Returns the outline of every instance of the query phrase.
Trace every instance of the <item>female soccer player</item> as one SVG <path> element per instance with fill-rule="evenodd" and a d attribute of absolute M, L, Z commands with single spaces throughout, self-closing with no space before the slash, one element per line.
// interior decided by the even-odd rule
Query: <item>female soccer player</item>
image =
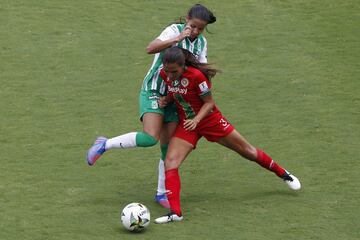
<path fill-rule="evenodd" d="M 194 54 L 200 62 L 207 63 L 207 42 L 202 33 L 206 26 L 215 22 L 217 18 L 206 7 L 200 4 L 195 4 L 189 11 L 187 15 L 185 24 L 173 24 L 169 26 L 155 39 L 147 46 L 147 53 L 155 55 L 152 66 L 146 75 L 144 79 L 139 98 L 140 108 L 140 118 L 143 124 L 143 132 L 132 132 L 109 139 L 102 137 L 98 137 L 93 145 L 89 150 L 87 156 L 88 165 L 94 165 L 97 159 L 107 150 L 115 148 L 150 147 L 155 145 L 160 140 L 161 153 L 161 158 L 159 162 L 158 181 L 158 188 L 155 200 L 167 209 L 169 206 L 165 193 L 165 179 L 163 158 L 165 158 L 169 140 L 176 128 L 178 119 L 176 111 L 175 105 L 170 105 L 165 108 L 159 108 L 158 103 L 159 97 L 164 95 L 165 91 L 165 84 L 159 76 L 160 71 L 162 68 L 162 62 L 163 50 L 171 46 L 175 45 L 188 50 Z"/>
<path fill-rule="evenodd" d="M 211 83 L 209 80 L 216 74 L 216 70 L 209 68 L 207 64 L 201 64 L 191 53 L 177 47 L 173 47 L 166 50 L 163 57 L 163 68 L 159 75 L 164 79 L 167 86 L 168 93 L 167 97 L 162 97 L 159 102 L 161 107 L 165 106 L 171 100 L 175 101 L 179 117 L 179 123 L 174 134 L 171 139 L 165 162 L 166 189 L 171 211 L 170 213 L 155 220 L 156 223 L 167 223 L 173 221 L 180 221 L 183 219 L 180 205 L 180 178 L 178 173 L 178 169 L 187 156 L 196 146 L 199 139 L 203 136 L 209 141 L 218 143 L 238 153 L 245 158 L 255 162 L 261 166 L 273 172 L 287 183 L 290 188 L 298 191 L 301 187 L 299 180 L 280 166 L 261 150 L 254 147 L 230 124 L 217 108 L 211 94 Z"/>

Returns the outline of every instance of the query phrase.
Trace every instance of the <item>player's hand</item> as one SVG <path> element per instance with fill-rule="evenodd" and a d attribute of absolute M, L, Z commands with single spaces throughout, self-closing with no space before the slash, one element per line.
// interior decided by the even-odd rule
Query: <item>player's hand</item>
<path fill-rule="evenodd" d="M 198 124 L 200 122 L 195 118 L 193 119 L 188 119 L 184 121 L 184 126 L 185 130 L 190 131 L 194 130 Z"/>
<path fill-rule="evenodd" d="M 160 97 L 158 101 L 158 104 L 160 108 L 163 108 L 167 106 L 169 102 L 167 100 L 166 96 L 162 96 L 164 97 Z"/>
<path fill-rule="evenodd" d="M 178 37 L 177 36 L 177 41 L 179 42 L 186 38 L 187 37 L 189 37 L 191 33 L 192 29 L 190 26 L 185 26 L 185 27 Z"/>

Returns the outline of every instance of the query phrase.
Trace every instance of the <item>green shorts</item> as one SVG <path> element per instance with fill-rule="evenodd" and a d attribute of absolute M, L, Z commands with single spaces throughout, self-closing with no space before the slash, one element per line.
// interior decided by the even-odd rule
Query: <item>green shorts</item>
<path fill-rule="evenodd" d="M 150 112 L 154 113 L 158 113 L 164 115 L 164 122 L 178 122 L 178 117 L 175 103 L 172 103 L 164 108 L 160 108 L 158 105 L 158 100 L 161 96 L 158 92 L 154 91 L 145 92 L 147 91 L 141 91 L 139 97 L 140 116 L 140 120 L 142 120 L 143 115 Z"/>

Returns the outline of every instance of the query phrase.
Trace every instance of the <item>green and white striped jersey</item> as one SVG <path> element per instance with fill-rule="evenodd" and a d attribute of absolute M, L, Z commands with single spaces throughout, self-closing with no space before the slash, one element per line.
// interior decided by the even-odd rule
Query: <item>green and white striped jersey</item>
<path fill-rule="evenodd" d="M 142 87 L 142 91 L 156 91 L 163 95 L 165 94 L 166 85 L 165 84 L 159 75 L 162 68 L 162 62 L 163 50 L 162 52 L 156 53 L 151 67 L 145 77 L 143 83 Z M 204 36 L 201 34 L 192 42 L 187 38 L 177 43 L 176 45 L 191 52 L 196 56 L 199 61 L 203 63 L 207 63 L 207 42 Z M 186 24 L 172 24 L 165 29 L 157 38 L 163 41 L 174 38 L 179 35 L 183 30 Z"/>

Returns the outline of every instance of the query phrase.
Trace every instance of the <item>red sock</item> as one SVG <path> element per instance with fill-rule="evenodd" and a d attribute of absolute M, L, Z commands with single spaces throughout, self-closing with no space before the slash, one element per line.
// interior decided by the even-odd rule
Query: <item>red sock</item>
<path fill-rule="evenodd" d="M 179 216 L 183 215 L 182 214 L 181 212 L 180 201 L 180 190 L 181 186 L 180 179 L 178 172 L 178 168 L 174 169 L 166 170 L 165 175 L 165 185 L 167 192 L 167 196 L 170 206 L 171 211 Z"/>
<path fill-rule="evenodd" d="M 285 173 L 285 169 L 284 169 L 280 166 L 274 161 L 273 161 L 271 157 L 266 154 L 266 153 L 259 149 L 257 149 L 257 159 L 255 160 L 258 164 L 267 169 L 273 172 L 278 176 L 280 177 Z"/>

